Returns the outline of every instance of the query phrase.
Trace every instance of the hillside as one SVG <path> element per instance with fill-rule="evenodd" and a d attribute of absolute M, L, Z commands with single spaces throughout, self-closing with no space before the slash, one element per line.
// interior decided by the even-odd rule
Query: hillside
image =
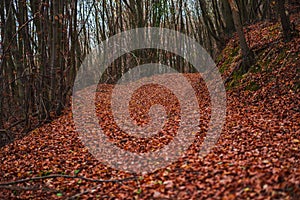
<path fill-rule="evenodd" d="M 203 137 L 203 131 L 194 133 L 196 140 L 187 151 L 185 156 L 167 167 L 148 174 L 135 175 L 116 170 L 102 164 L 91 155 L 78 138 L 70 109 L 63 116 L 33 131 L 28 135 L 0 149 L 0 199 L 7 199 L 123 199 L 205 199 L 209 198 L 218 199 L 297 199 L 300 195 L 300 122 L 300 35 L 287 44 L 282 41 L 279 22 L 260 22 L 247 28 L 247 39 L 258 60 L 256 65 L 251 68 L 249 73 L 242 75 L 232 72 L 241 59 L 236 35 L 231 39 L 218 59 L 218 66 L 224 81 L 231 75 L 232 79 L 226 83 L 227 95 L 227 115 L 225 127 L 216 145 L 206 157 L 200 158 L 196 153 L 200 148 Z M 172 131 L 155 136 L 150 139 L 136 139 L 127 136 L 116 128 L 106 133 L 116 145 L 127 150 L 140 152 L 158 149 L 169 143 L 173 136 L 172 127 L 176 126 L 178 104 L 174 103 L 170 108 L 174 114 L 168 125 Z M 201 130 L 207 130 L 209 115 L 207 111 L 208 99 L 205 86 L 200 80 L 200 74 L 186 74 L 198 97 L 201 115 Z M 98 117 L 107 119 L 106 124 L 112 120 L 111 115 L 100 111 L 109 107 L 109 98 L 113 87 L 109 85 L 102 85 L 98 95 L 101 103 L 97 104 Z M 150 88 L 146 95 L 146 99 L 155 96 L 169 99 L 164 103 L 177 101 L 171 94 L 158 94 L 154 88 Z M 297 29 L 300 30 L 300 14 L 295 13 L 291 18 Z M 43 177 L 42 179 L 32 180 L 26 180 L 32 177 Z M 140 119 L 141 124 L 148 120 Z M 6 184 L 18 180 L 24 181 Z"/>

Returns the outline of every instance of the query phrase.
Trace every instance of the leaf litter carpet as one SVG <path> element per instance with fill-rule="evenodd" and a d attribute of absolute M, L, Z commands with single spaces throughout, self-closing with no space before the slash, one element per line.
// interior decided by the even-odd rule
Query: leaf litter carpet
<path fill-rule="evenodd" d="M 262 89 L 254 92 L 248 91 L 239 92 L 234 90 L 227 93 L 227 112 L 226 123 L 218 141 L 208 155 L 202 158 L 197 155 L 206 132 L 210 115 L 209 96 L 206 87 L 199 74 L 185 75 L 193 87 L 198 99 L 201 114 L 199 132 L 195 133 L 195 141 L 179 160 L 150 174 L 132 174 L 116 170 L 103 164 L 92 156 L 78 138 L 78 134 L 75 130 L 71 111 L 66 111 L 65 115 L 33 131 L 29 135 L 2 148 L 0 152 L 0 182 L 4 182 L 33 177 L 55 174 L 76 175 L 94 179 L 117 180 L 135 176 L 133 180 L 97 183 L 79 179 L 68 179 L 61 177 L 21 183 L 16 186 L 21 187 L 35 186 L 35 190 L 16 190 L 0 189 L 0 197 L 4 199 L 48 199 L 66 199 L 80 193 L 80 198 L 87 199 L 91 197 L 97 199 L 203 199 L 211 198 L 222 199 L 248 198 L 263 199 L 296 199 L 300 194 L 300 163 L 299 159 L 300 139 L 300 129 L 299 94 L 288 88 L 285 81 L 276 88 L 270 84 L 265 85 Z M 168 144 L 176 133 L 180 119 L 179 112 L 180 105 L 175 96 L 169 91 L 154 85 L 139 89 L 131 100 L 130 105 L 132 117 L 139 124 L 147 123 L 149 119 L 147 113 L 151 105 L 159 103 L 165 107 L 168 115 L 168 120 L 163 130 L 150 138 L 137 138 L 124 133 L 114 125 L 112 114 L 109 110 L 112 85 L 100 85 L 96 97 L 97 116 L 102 120 L 101 127 L 109 126 L 105 133 L 115 145 L 128 151 L 135 152 L 141 152 L 154 151 Z"/>

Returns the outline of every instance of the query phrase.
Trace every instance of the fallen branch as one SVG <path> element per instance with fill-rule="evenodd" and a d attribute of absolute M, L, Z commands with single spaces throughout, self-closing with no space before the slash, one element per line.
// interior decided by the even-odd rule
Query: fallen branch
<path fill-rule="evenodd" d="M 137 179 L 137 177 L 130 177 L 122 179 L 103 180 L 101 179 L 92 179 L 84 177 L 78 176 L 64 175 L 58 174 L 55 174 L 46 176 L 39 177 L 35 177 L 24 179 L 22 179 L 14 181 L 2 183 L 0 183 L 0 186 L 4 186 L 17 184 L 32 181 L 44 179 L 57 178 L 67 178 L 76 179 L 76 178 L 87 181 L 92 182 L 100 183 L 111 182 L 115 183 L 127 181 Z"/>
<path fill-rule="evenodd" d="M 17 191 L 32 191 L 41 190 L 45 191 L 56 192 L 56 190 L 49 188 L 42 187 L 42 188 L 38 186 L 25 187 L 15 186 L 2 185 L 1 187 L 0 185 L 0 189 L 5 189 Z"/>
<path fill-rule="evenodd" d="M 271 41 L 270 43 L 267 43 L 262 46 L 260 45 L 262 44 L 258 44 L 254 46 L 251 48 L 252 50 L 253 51 L 257 54 L 267 49 L 267 48 L 274 47 L 274 45 L 278 44 L 279 42 L 280 44 L 280 40 L 273 40 L 275 41 Z"/>

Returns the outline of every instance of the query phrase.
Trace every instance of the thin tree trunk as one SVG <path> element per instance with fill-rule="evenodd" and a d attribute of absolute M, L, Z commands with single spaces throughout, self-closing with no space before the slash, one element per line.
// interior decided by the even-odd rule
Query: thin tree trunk
<path fill-rule="evenodd" d="M 225 23 L 225 32 L 226 32 L 228 36 L 232 36 L 230 35 L 235 31 L 234 20 L 233 22 L 232 12 L 230 8 L 230 6 L 228 0 L 222 0 L 222 12 Z"/>
<path fill-rule="evenodd" d="M 240 19 L 239 11 L 235 1 L 233 0 L 229 0 L 230 5 L 232 10 L 233 18 L 236 30 L 238 34 L 240 47 L 241 49 L 243 62 L 242 67 L 242 71 L 241 71 L 243 74 L 247 72 L 248 72 L 249 68 L 255 63 L 254 54 L 250 49 L 246 41 L 245 35 L 243 29 L 242 23 Z"/>
<path fill-rule="evenodd" d="M 283 31 L 284 38 L 286 42 L 290 41 L 292 38 L 291 28 L 289 16 L 288 17 L 285 11 L 285 0 L 276 0 L 277 2 L 277 6 L 278 12 L 280 16 L 281 24 Z"/>

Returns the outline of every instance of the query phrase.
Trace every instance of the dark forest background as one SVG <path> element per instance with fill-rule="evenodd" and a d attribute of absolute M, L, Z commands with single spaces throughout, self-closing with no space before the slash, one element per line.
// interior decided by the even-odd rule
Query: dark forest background
<path fill-rule="evenodd" d="M 163 27 L 181 32 L 197 40 L 211 55 L 215 59 L 225 46 L 232 35 L 237 32 L 243 59 L 242 71 L 246 73 L 249 68 L 255 61 L 255 57 L 248 45 L 243 31 L 247 31 L 247 26 L 258 21 L 281 21 L 285 41 L 289 41 L 293 36 L 293 25 L 289 21 L 289 6 L 300 3 L 296 0 L 283 1 L 261 0 L 174 0 L 149 0 L 145 1 L 135 0 L 100 0 L 96 1 L 70 0 L 0 0 L 0 120 L 1 146 L 14 139 L 19 134 L 25 133 L 45 123 L 62 114 L 65 108 L 70 106 L 73 83 L 78 69 L 85 58 L 97 44 L 120 32 L 139 27 Z M 153 51 L 146 51 L 142 53 L 134 52 L 116 61 L 106 72 L 101 81 L 107 83 L 113 83 L 127 71 L 129 67 L 148 62 L 146 58 L 151 57 L 153 60 Z M 169 54 L 165 51 L 158 59 L 167 60 L 170 66 L 182 73 L 193 72 L 179 56 Z"/>

